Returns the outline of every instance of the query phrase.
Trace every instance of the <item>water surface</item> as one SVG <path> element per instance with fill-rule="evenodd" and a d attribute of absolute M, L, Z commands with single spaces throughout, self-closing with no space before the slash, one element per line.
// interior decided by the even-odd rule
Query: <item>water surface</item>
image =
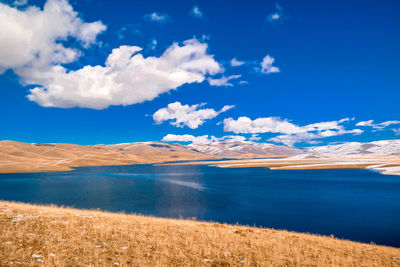
<path fill-rule="evenodd" d="M 314 170 L 274 171 L 263 168 L 220 168 L 208 166 L 169 166 L 134 165 L 124 166 L 82 167 L 70 172 L 0 174 L 0 199 L 46 204 L 51 203 L 79 208 L 100 209 L 111 211 L 120 211 L 167 217 L 195 217 L 200 220 L 208 220 L 231 223 L 236 223 L 328 235 L 359 241 L 396 246 L 400 247 L 400 176 L 382 175 L 374 171 L 353 169 L 339 170 Z"/>

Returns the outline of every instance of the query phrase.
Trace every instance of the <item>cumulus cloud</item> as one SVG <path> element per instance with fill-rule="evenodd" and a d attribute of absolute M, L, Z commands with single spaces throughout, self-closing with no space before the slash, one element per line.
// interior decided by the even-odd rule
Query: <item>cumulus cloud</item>
<path fill-rule="evenodd" d="M 187 40 L 183 44 L 174 43 L 159 57 L 144 57 L 140 52 L 142 48 L 135 46 L 123 46 L 113 49 L 103 66 L 92 66 L 88 65 L 76 70 L 69 70 L 62 65 L 73 62 L 82 54 L 81 50 L 96 42 L 97 35 L 107 28 L 99 21 L 87 23 L 82 20 L 66 0 L 48 0 L 42 9 L 31 5 L 23 11 L 0 2 L 0 26 L 2 33 L 0 37 L 0 74 L 10 68 L 19 76 L 22 85 L 35 85 L 33 89 L 29 90 L 28 99 L 35 102 L 44 107 L 59 107 L 63 108 L 80 107 L 98 109 L 103 109 L 113 105 L 129 105 L 151 100 L 163 93 L 175 89 L 184 84 L 197 83 L 203 82 L 209 75 L 214 75 L 223 71 L 222 67 L 207 52 L 208 45 L 195 39 Z M 81 45 L 80 49 L 75 42 L 74 47 L 69 47 L 64 40 L 76 39 Z M 160 21 L 160 15 L 149 16 Z M 157 44 L 153 41 L 151 49 Z"/>
<path fill-rule="evenodd" d="M 206 135 L 199 136 L 187 135 L 189 134 L 182 135 L 168 134 L 160 141 L 169 142 L 189 142 L 195 144 L 206 144 L 234 142 L 246 142 L 246 138 L 242 136 L 232 135 L 225 136 L 217 138 L 218 137 Z"/>
<path fill-rule="evenodd" d="M 241 61 L 235 58 L 233 58 L 230 62 L 230 64 L 232 67 L 236 67 L 244 65 L 246 63 L 243 61 Z"/>
<path fill-rule="evenodd" d="M 0 74 L 8 69 L 13 69 L 18 75 L 22 76 L 24 82 L 29 83 L 29 77 L 25 77 L 33 70 L 38 71 L 46 71 L 55 64 L 63 64 L 75 61 L 82 54 L 78 49 L 67 47 L 60 42 L 72 38 L 78 40 L 85 48 L 96 42 L 97 35 L 105 30 L 106 26 L 100 21 L 89 23 L 82 21 L 69 3 L 64 0 L 48 0 L 42 9 L 34 6 L 30 6 L 24 10 L 19 10 L 0 2 L 0 26 L 1 30 L 0 41 Z M 24 4 L 24 1 L 19 1 L 14 4 Z"/>
<path fill-rule="evenodd" d="M 229 81 L 232 80 L 237 79 L 243 77 L 240 75 L 233 75 L 229 76 L 223 76 L 220 78 L 216 79 L 209 77 L 208 79 L 208 83 L 212 86 L 226 86 L 231 87 L 234 85 Z"/>
<path fill-rule="evenodd" d="M 206 104 L 205 103 L 192 105 L 193 106 L 186 105 L 182 105 L 180 102 L 170 103 L 166 108 L 162 108 L 157 111 L 153 114 L 153 118 L 156 124 L 160 124 L 165 121 L 172 120 L 170 124 L 177 127 L 182 128 L 186 126 L 192 129 L 196 129 L 206 121 L 216 117 L 220 114 L 234 107 L 233 105 L 226 105 L 219 111 L 209 108 L 199 109 Z"/>
<path fill-rule="evenodd" d="M 237 134 L 240 133 L 264 133 L 268 132 L 275 133 L 292 133 L 300 131 L 300 127 L 291 123 L 288 120 L 279 118 L 280 117 L 274 117 L 260 118 L 253 120 L 247 117 L 243 116 L 244 117 L 240 117 L 236 120 L 232 118 L 227 118 L 223 120 L 224 128 L 224 132 L 233 132 Z"/>
<path fill-rule="evenodd" d="M 203 17 L 203 13 L 199 8 L 198 6 L 194 6 L 191 10 L 190 13 L 193 17 L 197 18 L 201 18 Z"/>
<path fill-rule="evenodd" d="M 168 18 L 168 15 L 155 12 L 152 13 L 148 14 L 147 14 L 143 17 L 147 20 L 151 22 L 155 22 L 162 23 L 167 22 Z"/>
<path fill-rule="evenodd" d="M 361 121 L 356 124 L 356 126 L 371 127 L 374 129 L 379 130 L 381 130 L 391 125 L 393 125 L 400 124 L 400 121 L 395 120 L 382 122 L 380 123 L 374 123 L 374 120 L 368 120 L 366 121 Z"/>
<path fill-rule="evenodd" d="M 264 133 L 277 133 L 284 134 L 269 139 L 269 141 L 281 143 L 292 146 L 294 144 L 300 142 L 313 142 L 314 139 L 317 139 L 346 134 L 361 134 L 363 131 L 359 129 L 347 130 L 341 124 L 350 120 L 348 117 L 337 121 L 329 121 L 310 124 L 303 126 L 299 126 L 290 122 L 286 119 L 282 119 L 278 117 L 272 117 L 260 118 L 253 120 L 247 117 L 240 117 L 236 120 L 232 118 L 227 118 L 223 121 L 224 125 L 224 132 L 233 132 L 237 134 L 242 133 L 249 133 L 253 134 Z"/>
<path fill-rule="evenodd" d="M 87 66 L 74 71 L 67 71 L 64 67 L 55 66 L 51 72 L 39 75 L 32 83 L 42 85 L 31 90 L 28 98 L 42 106 L 67 108 L 76 107 L 82 107 L 96 109 L 103 109 L 113 105 L 130 105 L 152 100 L 161 94 L 175 89 L 184 84 L 199 83 L 204 81 L 207 75 L 213 75 L 222 71 L 220 64 L 214 60 L 212 55 L 207 54 L 208 45 L 195 39 L 184 41 L 182 46 L 177 43 L 172 44 L 160 57 L 144 57 L 139 53 L 142 49 L 136 46 L 122 46 L 112 50 L 106 61 L 105 66 Z"/>
<path fill-rule="evenodd" d="M 261 63 L 261 67 L 260 71 L 263 73 L 267 74 L 274 73 L 279 73 L 280 71 L 280 69 L 278 67 L 272 66 L 275 60 L 274 58 L 269 55 L 268 55 L 264 57 L 262 62 Z"/>
<path fill-rule="evenodd" d="M 284 12 L 283 8 L 279 4 L 275 4 L 275 11 L 267 16 L 266 21 L 269 22 L 273 23 L 278 22 L 282 22 L 284 18 Z"/>

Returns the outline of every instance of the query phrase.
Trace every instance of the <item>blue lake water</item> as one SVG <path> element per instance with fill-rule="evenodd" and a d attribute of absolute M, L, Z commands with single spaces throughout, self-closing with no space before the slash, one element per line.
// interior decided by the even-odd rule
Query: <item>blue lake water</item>
<path fill-rule="evenodd" d="M 229 169 L 206 166 L 169 166 L 134 165 L 124 166 L 84 167 L 70 172 L 0 174 L 0 199 L 36 203 L 51 203 L 79 208 L 99 209 L 168 217 L 195 217 L 200 220 L 204 220 L 251 225 L 336 236 L 341 238 L 400 247 L 400 176 L 382 175 L 373 171 L 352 169 L 338 170 L 271 171 L 265 168 L 239 168 Z"/>

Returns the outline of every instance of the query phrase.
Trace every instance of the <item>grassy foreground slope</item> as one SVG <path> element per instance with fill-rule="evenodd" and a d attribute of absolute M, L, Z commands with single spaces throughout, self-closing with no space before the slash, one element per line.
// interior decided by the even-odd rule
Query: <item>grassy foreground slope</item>
<path fill-rule="evenodd" d="M 23 266 L 171 266 L 321 266 L 400 266 L 400 249 L 396 248 L 359 243 L 321 236 L 268 229 L 184 220 L 167 219 L 92 211 L 4 202 L 0 202 L 0 266 L 18 265 Z"/>

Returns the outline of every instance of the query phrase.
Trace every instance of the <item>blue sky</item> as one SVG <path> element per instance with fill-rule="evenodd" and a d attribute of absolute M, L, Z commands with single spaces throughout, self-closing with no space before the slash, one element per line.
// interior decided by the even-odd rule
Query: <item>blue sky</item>
<path fill-rule="evenodd" d="M 127 1 L 70 1 L 52 0 L 44 1 L 2 0 L 0 6 L 0 27 L 5 34 L 0 35 L 0 139 L 28 142 L 37 142 L 90 144 L 147 141 L 182 141 L 206 143 L 235 140 L 266 142 L 298 146 L 323 145 L 337 142 L 397 139 L 400 132 L 400 34 L 400 1 Z"/>

